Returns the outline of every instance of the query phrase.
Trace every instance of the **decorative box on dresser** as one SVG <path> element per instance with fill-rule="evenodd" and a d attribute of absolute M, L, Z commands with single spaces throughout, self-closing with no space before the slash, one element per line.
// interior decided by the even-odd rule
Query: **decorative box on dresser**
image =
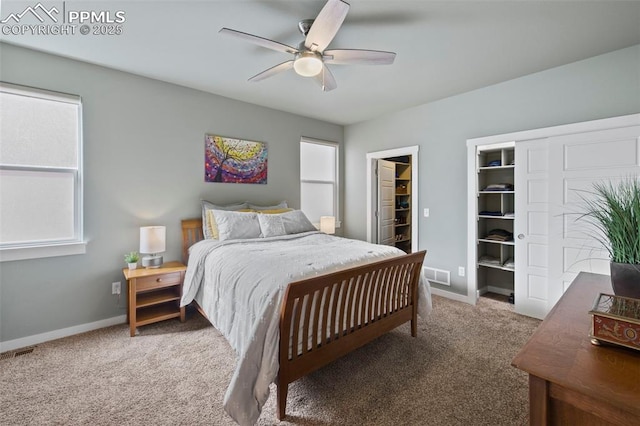
<path fill-rule="evenodd" d="M 173 318 L 180 318 L 181 323 L 185 321 L 185 308 L 179 306 L 182 293 L 182 289 L 186 268 L 184 264 L 175 261 L 164 263 L 160 268 L 147 268 L 131 270 L 127 268 L 123 269 L 123 273 L 128 283 L 128 305 L 127 318 L 130 325 L 130 337 L 134 336 L 137 327 Z"/>
<path fill-rule="evenodd" d="M 625 426 L 640 425 L 640 351 L 614 346 L 594 346 L 589 336 L 591 321 L 589 313 L 597 296 L 601 293 L 613 294 L 609 276 L 597 274 L 581 272 L 538 328 L 531 338 L 512 361 L 512 365 L 529 374 L 529 401 L 530 425 L 590 425 L 594 426 L 615 425 Z"/>

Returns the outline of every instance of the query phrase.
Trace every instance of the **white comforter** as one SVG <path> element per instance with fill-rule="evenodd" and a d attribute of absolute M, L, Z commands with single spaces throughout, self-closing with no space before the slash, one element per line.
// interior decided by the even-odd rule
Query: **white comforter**
<path fill-rule="evenodd" d="M 366 263 L 374 259 L 397 256 L 404 253 L 395 247 L 376 245 L 361 241 L 342 238 L 314 232 L 286 236 L 243 240 L 204 240 L 191 247 L 188 267 L 185 278 L 181 306 L 187 305 L 195 299 L 205 311 L 210 321 L 227 339 L 238 355 L 238 361 L 234 375 L 225 396 L 224 407 L 228 414 L 241 425 L 251 425 L 256 422 L 269 395 L 269 384 L 274 381 L 278 371 L 279 316 L 281 303 L 288 284 L 293 281 Z M 422 277 L 419 288 L 418 312 L 423 317 L 431 311 L 431 298 L 428 282 Z"/>

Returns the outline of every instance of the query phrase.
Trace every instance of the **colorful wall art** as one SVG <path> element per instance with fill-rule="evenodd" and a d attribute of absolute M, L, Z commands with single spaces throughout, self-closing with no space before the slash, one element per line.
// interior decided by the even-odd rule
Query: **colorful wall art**
<path fill-rule="evenodd" d="M 236 139 L 214 135 L 205 135 L 205 182 L 242 183 L 267 184 L 267 147 L 265 143 Z"/>

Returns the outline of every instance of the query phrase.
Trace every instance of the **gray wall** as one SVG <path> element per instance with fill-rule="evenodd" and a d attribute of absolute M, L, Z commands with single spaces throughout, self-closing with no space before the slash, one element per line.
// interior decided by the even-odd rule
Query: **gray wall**
<path fill-rule="evenodd" d="M 84 204 L 85 236 L 88 241 L 87 254 L 0 263 L 0 341 L 6 341 L 110 318 L 125 314 L 126 299 L 124 291 L 119 308 L 111 291 L 111 281 L 122 281 L 123 253 L 138 249 L 138 228 L 144 225 L 159 224 L 167 226 L 167 260 L 180 258 L 180 219 L 199 216 L 201 197 L 222 203 L 247 200 L 257 203 L 268 203 L 285 199 L 294 207 L 299 207 L 299 143 L 301 135 L 342 143 L 344 127 L 249 104 L 162 82 L 0 43 L 1 79 L 7 82 L 80 95 L 83 101 L 84 149 Z M 217 184 L 204 182 L 204 133 L 212 133 L 268 143 L 268 185 Z"/>
<path fill-rule="evenodd" d="M 299 206 L 299 136 L 342 142 L 342 127 L 112 70 L 0 43 L 0 76 L 3 81 L 82 95 L 84 108 L 85 235 L 89 243 L 86 255 L 0 263 L 0 341 L 7 341 L 123 315 L 125 302 L 119 308 L 110 292 L 111 281 L 122 281 L 123 253 L 138 248 L 138 226 L 153 224 L 167 225 L 167 260 L 180 258 L 180 219 L 197 216 L 201 197 L 221 202 L 243 201 L 268 202 L 286 199 L 294 206 Z M 428 250 L 427 265 L 457 272 L 457 266 L 466 266 L 466 139 L 477 137 L 640 112 L 640 45 L 424 105 L 344 128 L 342 223 L 347 237 L 366 238 L 365 154 L 369 152 L 420 144 L 420 209 L 430 207 L 431 218 L 420 218 L 419 248 Z M 265 185 L 204 184 L 203 179 L 203 134 L 208 132 L 267 142 L 269 149 L 269 183 Z M 452 273 L 452 291 L 466 294 L 466 281 Z"/>
<path fill-rule="evenodd" d="M 628 48 L 420 106 L 373 120 L 345 127 L 345 236 L 366 239 L 366 153 L 393 148 L 415 145 L 420 145 L 419 158 L 419 213 L 426 207 L 430 208 L 430 218 L 419 218 L 419 248 L 429 250 L 424 264 L 451 271 L 452 286 L 439 288 L 466 295 L 466 278 L 457 276 L 457 266 L 467 266 L 466 252 L 467 243 L 466 140 L 471 138 L 636 113 L 640 112 L 640 45 Z"/>

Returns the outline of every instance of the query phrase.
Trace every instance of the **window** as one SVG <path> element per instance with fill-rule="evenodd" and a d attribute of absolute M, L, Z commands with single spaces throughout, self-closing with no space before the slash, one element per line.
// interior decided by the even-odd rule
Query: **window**
<path fill-rule="evenodd" d="M 0 82 L 0 261 L 85 253 L 82 231 L 82 160 L 81 101 L 79 97 L 8 84 Z"/>
<path fill-rule="evenodd" d="M 336 143 L 319 141 L 303 138 L 300 144 L 300 172 L 301 194 L 301 209 L 314 224 L 319 224 L 321 216 L 334 216 L 338 223 L 338 147 Z"/>

